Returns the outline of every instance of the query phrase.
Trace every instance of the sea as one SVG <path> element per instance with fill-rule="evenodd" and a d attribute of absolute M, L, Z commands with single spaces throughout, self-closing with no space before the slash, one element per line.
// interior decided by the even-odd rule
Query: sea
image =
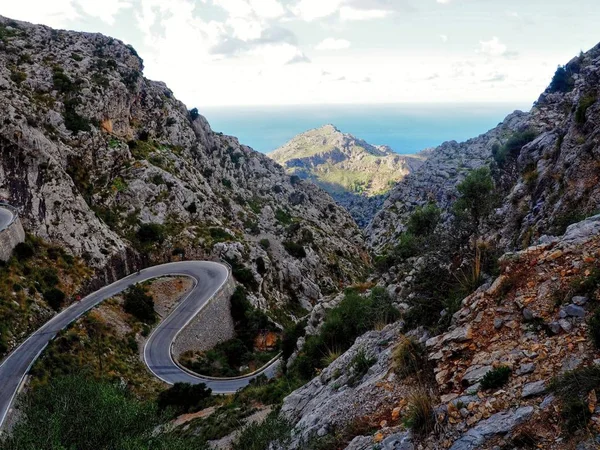
<path fill-rule="evenodd" d="M 201 113 L 207 118 L 214 131 L 238 137 L 241 143 L 247 145 L 260 152 L 269 153 L 287 142 L 299 133 L 328 124 L 332 124 L 345 133 L 349 133 L 373 145 L 387 145 L 400 154 L 413 154 L 427 148 L 435 147 L 445 141 L 454 140 L 460 142 L 484 133 L 498 124 L 509 114 L 516 110 L 528 111 L 532 105 L 511 103 L 473 104 L 395 104 L 377 105 L 273 106 L 207 107 L 199 108 Z"/>

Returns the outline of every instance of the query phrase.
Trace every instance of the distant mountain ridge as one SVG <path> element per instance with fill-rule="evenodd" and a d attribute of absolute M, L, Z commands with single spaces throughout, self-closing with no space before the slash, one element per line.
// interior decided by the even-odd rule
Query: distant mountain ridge
<path fill-rule="evenodd" d="M 422 152 L 416 155 L 401 155 L 394 152 L 390 147 L 372 145 L 350 134 L 343 133 L 333 125 L 328 125 L 299 134 L 286 144 L 268 155 L 284 167 L 287 172 L 312 181 L 331 194 L 336 201 L 350 212 L 360 226 L 366 226 L 379 208 L 388 192 L 407 175 L 418 169 L 425 161 L 427 152 Z"/>

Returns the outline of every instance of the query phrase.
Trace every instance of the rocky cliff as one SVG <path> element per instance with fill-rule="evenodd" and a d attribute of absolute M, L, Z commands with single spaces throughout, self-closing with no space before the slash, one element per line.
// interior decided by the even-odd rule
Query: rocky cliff
<path fill-rule="evenodd" d="M 309 308 L 324 294 L 332 293 L 361 275 L 368 260 L 359 230 L 350 216 L 322 191 L 311 183 L 289 176 L 270 159 L 241 144 L 235 138 L 215 133 L 196 109 L 187 109 L 164 83 L 147 80 L 142 76 L 143 62 L 134 49 L 117 40 L 98 34 L 70 32 L 0 18 L 0 102 L 5 113 L 0 128 L 0 195 L 22 209 L 21 215 L 26 231 L 63 246 L 83 257 L 107 282 L 141 265 L 179 258 L 224 258 L 232 264 L 236 278 L 251 291 L 254 301 L 264 307 L 285 306 L 286 310 Z"/>
<path fill-rule="evenodd" d="M 394 252 L 371 280 L 388 290 L 403 313 L 403 319 L 379 331 L 367 333 L 309 383 L 287 396 L 281 412 L 294 423 L 291 447 L 301 448 L 311 441 L 349 450 L 386 449 L 447 449 L 458 450 L 510 448 L 597 449 L 600 442 L 600 411 L 596 394 L 600 388 L 600 288 L 599 217 L 598 164 L 600 160 L 600 105 L 597 100 L 600 77 L 600 45 L 558 69 L 550 86 L 528 113 L 515 112 L 487 133 L 463 143 L 448 142 L 435 149 L 421 168 L 400 181 L 366 231 L 370 247 L 378 253 Z M 462 217 L 465 198 L 486 200 L 485 216 Z M 366 362 L 359 380 L 351 379 L 359 361 Z M 485 199 L 478 196 L 477 187 L 486 187 Z M 471 203 L 468 208 L 473 212 L 481 205 Z"/>
<path fill-rule="evenodd" d="M 427 153 L 416 155 L 399 155 L 386 146 L 374 146 L 349 134 L 343 133 L 332 125 L 326 125 L 320 128 L 308 131 L 297 136 L 280 148 L 268 155 L 284 167 L 287 172 L 312 181 L 331 194 L 338 203 L 346 208 L 361 226 L 365 226 L 380 208 L 388 191 L 399 181 L 422 165 Z"/>
<path fill-rule="evenodd" d="M 600 210 L 597 163 L 599 158 L 600 105 L 597 101 L 600 72 L 600 45 L 587 52 L 575 58 L 557 72 L 553 81 L 528 113 L 516 112 L 508 116 L 499 126 L 476 138 L 463 143 L 447 142 L 434 150 L 423 166 L 400 182 L 390 193 L 384 205 L 366 229 L 369 245 L 378 251 L 395 242 L 405 227 L 406 219 L 415 208 L 434 201 L 446 212 L 457 196 L 456 187 L 469 171 L 477 167 L 490 166 L 502 197 L 489 230 L 505 249 L 527 247 L 535 238 L 545 234 L 561 234 L 567 226 Z"/>

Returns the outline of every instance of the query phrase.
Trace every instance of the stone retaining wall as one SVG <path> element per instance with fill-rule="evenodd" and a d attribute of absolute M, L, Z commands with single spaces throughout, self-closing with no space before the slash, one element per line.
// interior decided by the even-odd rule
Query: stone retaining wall
<path fill-rule="evenodd" d="M 187 351 L 203 351 L 211 349 L 217 344 L 233 338 L 235 335 L 234 324 L 231 316 L 230 299 L 235 289 L 235 284 L 230 273 L 228 279 L 219 292 L 208 303 L 203 309 L 182 331 L 176 338 L 172 348 L 173 358 L 178 359 L 181 354 Z"/>
<path fill-rule="evenodd" d="M 23 227 L 19 218 L 16 214 L 18 213 L 14 210 L 15 217 L 12 223 L 5 229 L 0 232 L 0 260 L 7 261 L 11 256 L 13 250 L 17 244 L 25 241 L 25 233 Z M 9 209 L 8 207 L 4 206 L 4 208 Z"/>

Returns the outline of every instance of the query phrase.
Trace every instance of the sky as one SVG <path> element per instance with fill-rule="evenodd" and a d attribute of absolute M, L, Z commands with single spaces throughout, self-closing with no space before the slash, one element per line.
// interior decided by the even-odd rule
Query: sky
<path fill-rule="evenodd" d="M 198 0 L 0 0 L 0 15 L 61 28 L 108 34 L 133 45 L 144 60 L 146 77 L 166 82 L 178 98 L 190 105 L 205 106 L 323 104 L 510 102 L 531 104 L 547 86 L 557 66 L 600 42 L 600 5 L 595 0 Z"/>

